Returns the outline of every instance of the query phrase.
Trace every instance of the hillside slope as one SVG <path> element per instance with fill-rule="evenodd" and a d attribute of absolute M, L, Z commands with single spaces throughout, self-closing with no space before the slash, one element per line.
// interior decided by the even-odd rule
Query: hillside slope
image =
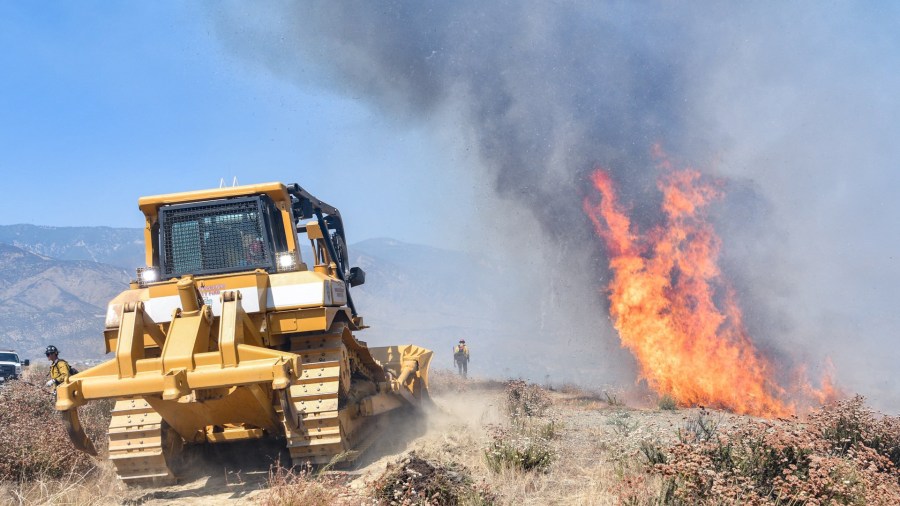
<path fill-rule="evenodd" d="M 99 336 L 102 331 L 107 302 L 128 286 L 129 275 L 121 268 L 95 262 L 59 260 L 35 254 L 14 246 L 0 243 L 0 347 L 14 347 L 23 357 L 40 358 L 46 344 L 54 344 L 60 347 L 65 357 L 74 359 L 95 358 L 103 354 L 102 341 Z"/>

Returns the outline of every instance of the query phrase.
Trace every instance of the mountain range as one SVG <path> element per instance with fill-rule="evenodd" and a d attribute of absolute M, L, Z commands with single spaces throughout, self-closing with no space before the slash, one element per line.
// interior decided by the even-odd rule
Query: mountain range
<path fill-rule="evenodd" d="M 45 346 L 52 343 L 64 350 L 73 358 L 90 358 L 102 351 L 102 331 L 107 302 L 126 287 L 130 278 L 129 273 L 120 267 L 84 260 L 64 260 L 50 257 L 8 244 L 0 243 L 0 347 L 16 349 L 24 357 L 39 358 Z"/>
<path fill-rule="evenodd" d="M 144 261 L 143 229 L 133 228 L 87 227 L 58 227 L 18 224 L 16 225 L 0 225 L 0 243 L 17 247 L 37 255 L 58 260 L 81 260 L 112 265 L 131 270 Z"/>

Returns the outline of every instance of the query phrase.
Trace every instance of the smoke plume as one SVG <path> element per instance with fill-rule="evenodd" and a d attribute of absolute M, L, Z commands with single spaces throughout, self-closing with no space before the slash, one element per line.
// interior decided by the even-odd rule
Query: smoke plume
<path fill-rule="evenodd" d="M 459 176 L 486 179 L 498 198 L 496 224 L 518 224 L 524 211 L 535 218 L 544 243 L 542 287 L 559 321 L 571 322 L 570 332 L 613 343 L 614 338 L 604 314 L 607 262 L 581 207 L 590 174 L 599 165 L 608 170 L 637 225 L 645 228 L 659 220 L 658 172 L 650 151 L 657 142 L 676 160 L 724 179 L 726 198 L 711 212 L 723 240 L 722 261 L 744 306 L 747 329 L 764 351 L 779 356 L 786 369 L 805 362 L 813 369 L 831 355 L 839 382 L 876 398 L 882 407 L 900 409 L 897 382 L 888 378 L 899 355 L 891 340 L 900 328 L 896 308 L 900 267 L 894 257 L 899 243 L 894 233 L 900 208 L 892 193 L 898 182 L 898 79 L 898 9 L 862 11 L 852 3 L 754 3 L 750 5 L 655 2 L 518 1 L 462 2 L 239 2 L 211 14 L 226 45 L 253 65 L 305 87 L 323 87 L 366 100 L 385 115 L 430 128 L 456 131 L 480 161 L 476 170 Z M 605 367 L 622 372 L 623 355 L 608 347 Z M 520 245 L 512 233 L 502 240 L 515 251 Z"/>

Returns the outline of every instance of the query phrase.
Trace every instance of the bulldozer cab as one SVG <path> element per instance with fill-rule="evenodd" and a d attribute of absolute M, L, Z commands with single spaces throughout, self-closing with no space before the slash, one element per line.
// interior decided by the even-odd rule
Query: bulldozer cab
<path fill-rule="evenodd" d="M 145 217 L 146 268 L 139 272 L 139 281 L 143 284 L 190 275 L 199 276 L 227 274 L 261 269 L 271 274 L 284 271 L 304 270 L 297 245 L 295 219 L 302 218 L 294 211 L 300 200 L 295 193 L 303 191 L 295 185 L 288 187 L 280 183 L 262 184 L 144 197 L 139 200 L 139 206 Z M 306 205 L 312 214 L 317 208 L 325 219 L 320 208 Z"/>
<path fill-rule="evenodd" d="M 359 268 L 350 268 L 342 219 L 338 210 L 313 196 L 296 184 L 264 183 L 260 184 L 142 197 L 138 205 L 145 216 L 146 267 L 138 268 L 138 285 L 144 287 L 161 281 L 189 277 L 219 276 L 264 270 L 268 275 L 309 270 L 303 260 L 298 242 L 298 234 L 303 234 L 310 242 L 312 268 L 317 272 L 343 282 L 347 288 L 365 283 L 365 273 Z M 347 292 L 347 303 L 353 315 L 357 316 L 355 305 Z"/>
<path fill-rule="evenodd" d="M 158 256 L 157 261 L 163 278 L 180 277 L 187 274 L 198 276 L 262 269 L 270 273 L 277 272 L 280 266 L 293 267 L 295 262 L 294 255 L 288 248 L 281 215 L 267 195 L 260 195 L 210 202 L 203 202 L 164 206 L 159 209 Z"/>
<path fill-rule="evenodd" d="M 188 275 L 198 276 L 224 274 L 261 269 L 271 274 L 284 271 L 306 270 L 297 241 L 297 233 L 305 234 L 310 241 L 313 265 L 326 267 L 336 275 L 354 286 L 362 282 L 362 275 L 349 267 L 343 224 L 337 209 L 319 200 L 295 184 L 265 183 L 254 185 L 145 197 L 140 199 L 139 206 L 145 216 L 146 266 L 138 276 L 141 284 Z"/>

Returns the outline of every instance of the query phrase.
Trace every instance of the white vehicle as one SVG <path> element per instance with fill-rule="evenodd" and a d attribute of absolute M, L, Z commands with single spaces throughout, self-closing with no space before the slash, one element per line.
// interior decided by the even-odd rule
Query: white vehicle
<path fill-rule="evenodd" d="M 29 360 L 20 361 L 19 357 L 15 351 L 7 350 L 0 350 L 0 382 L 2 382 L 14 379 L 20 379 L 22 372 L 22 368 L 29 365 Z"/>

